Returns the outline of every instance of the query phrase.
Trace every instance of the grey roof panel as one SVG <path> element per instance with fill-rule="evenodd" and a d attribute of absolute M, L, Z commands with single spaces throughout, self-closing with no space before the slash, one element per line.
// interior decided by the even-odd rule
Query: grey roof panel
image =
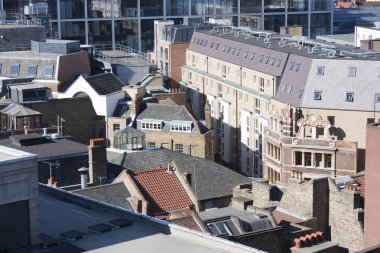
<path fill-rule="evenodd" d="M 125 85 L 122 81 L 113 74 L 111 73 L 103 73 L 105 74 L 101 74 L 92 76 L 85 78 L 86 80 L 93 89 L 100 95 L 108 95 L 122 90 L 122 89 Z"/>
<path fill-rule="evenodd" d="M 131 195 L 128 190 L 125 186 L 121 181 L 120 183 L 101 185 L 102 186 L 91 187 L 84 189 L 77 190 L 73 191 L 77 194 L 81 195 L 97 200 L 114 205 L 134 211 L 134 210 L 129 201 L 127 200 Z"/>
<path fill-rule="evenodd" d="M 212 161 L 169 150 L 163 149 L 158 150 L 154 150 L 131 153 L 126 154 L 124 153 L 107 152 L 107 156 L 108 162 L 116 166 L 120 166 L 120 173 L 122 168 L 126 168 L 136 172 L 144 171 L 148 168 L 152 168 L 160 166 L 165 167 L 174 160 L 178 168 L 181 173 L 187 172 L 192 174 L 192 186 L 196 186 L 196 193 L 199 200 L 204 200 L 230 196 L 232 196 L 232 188 L 239 184 L 251 182 L 249 178 L 227 168 Z"/>

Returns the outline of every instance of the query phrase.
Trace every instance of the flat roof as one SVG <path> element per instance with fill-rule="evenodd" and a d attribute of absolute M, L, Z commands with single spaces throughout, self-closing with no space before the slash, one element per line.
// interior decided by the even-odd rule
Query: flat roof
<path fill-rule="evenodd" d="M 50 60 L 54 59 L 55 60 L 59 55 L 63 55 L 63 54 L 43 53 L 38 53 L 30 51 L 9 51 L 5 52 L 0 52 L 0 58 L 4 58 L 21 59 L 27 59 L 46 60 Z"/>
<path fill-rule="evenodd" d="M 38 89 L 42 88 L 44 89 L 48 89 L 47 87 L 41 84 L 11 84 L 13 85 L 9 85 L 10 89 L 23 90 L 34 89 Z"/>
<path fill-rule="evenodd" d="M 88 150 L 87 146 L 76 142 L 65 139 L 47 139 L 46 142 L 39 144 L 24 146 L 20 146 L 13 144 L 10 139 L 0 140 L 0 145 L 6 146 L 6 147 L 21 151 L 28 152 L 26 153 L 36 154 L 38 160 L 47 160 L 59 158 L 73 157 L 76 156 L 88 155 Z"/>
<path fill-rule="evenodd" d="M 170 253 L 179 252 L 183 253 L 234 252 L 264 252 L 259 250 L 219 238 L 214 237 L 207 234 L 198 232 L 176 225 L 147 216 L 131 212 L 125 209 L 114 207 L 108 204 L 102 202 L 96 201 L 65 191 L 40 184 L 40 223 L 41 233 L 52 238 L 57 239 L 61 238 L 61 233 L 65 233 L 69 231 L 76 230 L 85 234 L 85 238 L 78 239 L 73 241 L 67 241 L 67 243 L 78 250 L 78 252 L 84 251 L 97 252 L 129 252 L 150 253 L 161 252 Z M 90 227 L 102 223 L 110 225 L 110 220 L 123 219 L 132 222 L 131 225 L 119 228 L 114 227 L 111 231 L 101 233 L 91 232 Z M 47 249 L 41 250 L 44 252 L 62 252 L 62 247 L 66 246 L 62 244 Z"/>
<path fill-rule="evenodd" d="M 25 160 L 29 160 L 37 158 L 36 157 L 36 155 L 31 153 L 26 152 L 0 145 L 0 165 L 9 163 L 17 161 Z"/>

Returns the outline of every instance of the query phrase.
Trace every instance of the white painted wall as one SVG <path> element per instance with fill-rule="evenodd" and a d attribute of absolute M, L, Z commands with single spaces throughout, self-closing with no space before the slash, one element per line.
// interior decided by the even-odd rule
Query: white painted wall
<path fill-rule="evenodd" d="M 70 98 L 74 97 L 77 93 L 82 92 L 86 93 L 90 98 L 95 111 L 97 115 L 102 116 L 112 116 L 112 115 L 119 100 L 125 97 L 125 91 L 122 91 L 108 95 L 99 95 L 87 82 L 81 75 L 64 93 L 58 93 L 58 99 L 66 98 Z"/>
<path fill-rule="evenodd" d="M 361 40 L 378 39 L 380 38 L 380 30 L 378 30 L 374 28 L 370 28 L 355 26 L 355 45 L 356 47 L 360 47 L 360 42 Z"/>
<path fill-rule="evenodd" d="M 222 158 L 225 162 L 230 163 L 231 161 L 231 145 L 232 147 L 231 138 L 232 140 L 231 133 L 231 128 L 229 124 L 229 119 L 230 103 L 226 101 L 222 100 L 220 100 L 221 107 L 220 109 L 221 113 L 223 110 L 224 114 L 224 116 L 222 122 L 223 131 L 224 135 L 222 138 Z"/>

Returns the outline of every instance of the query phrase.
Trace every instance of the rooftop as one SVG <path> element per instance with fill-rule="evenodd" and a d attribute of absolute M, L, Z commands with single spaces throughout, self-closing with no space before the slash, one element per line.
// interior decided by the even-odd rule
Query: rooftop
<path fill-rule="evenodd" d="M 43 142 L 39 142 L 38 144 L 30 145 L 26 145 L 22 146 L 15 144 L 15 142 L 10 139 L 6 139 L 0 140 L 0 145 L 30 153 L 36 154 L 39 161 L 70 157 L 88 155 L 88 150 L 87 146 L 76 142 L 65 139 L 49 139 L 45 138 Z M 36 134 L 29 134 L 27 135 L 16 135 L 12 138 L 21 138 L 24 140 L 30 140 L 43 137 L 42 135 Z"/>
<path fill-rule="evenodd" d="M 109 151 L 107 151 L 107 158 L 109 165 L 109 173 L 118 176 L 123 169 L 128 169 L 136 173 L 146 170 L 146 168 L 153 168 L 161 166 L 161 167 L 166 168 L 168 164 L 174 161 L 177 167 L 178 171 L 182 174 L 186 172 L 192 174 L 191 181 L 191 185 L 195 192 L 198 200 L 204 200 L 228 196 L 232 196 L 232 189 L 237 185 L 251 182 L 251 179 L 227 168 L 212 161 L 165 149 L 160 149 L 156 150 L 147 150 L 131 153 L 120 153 Z"/>
<path fill-rule="evenodd" d="M 90 187 L 73 191 L 74 193 L 91 198 L 97 200 L 117 206 L 133 211 L 134 210 L 128 199 L 131 195 L 128 190 L 125 186 L 121 181 L 120 183 L 116 183 L 108 184 L 92 187 Z"/>
<path fill-rule="evenodd" d="M 54 240 L 61 239 L 63 243 L 43 250 L 43 252 L 81 252 L 85 251 L 100 252 L 138 252 L 142 253 L 165 252 L 199 253 L 220 252 L 263 252 L 252 248 L 197 232 L 162 221 L 103 203 L 60 190 L 40 185 L 40 221 L 41 233 Z"/>
<path fill-rule="evenodd" d="M 11 163 L 16 161 L 27 160 L 35 159 L 36 155 L 29 153 L 25 152 L 15 149 L 3 146 L 0 145 L 0 165 L 7 164 L 5 163 L 11 162 Z"/>
<path fill-rule="evenodd" d="M 93 89 L 100 95 L 108 95 L 117 92 L 121 91 L 122 89 L 125 85 L 120 79 L 113 74 L 111 73 L 103 73 L 105 74 L 101 74 L 88 77 L 85 78 L 86 80 Z"/>
<path fill-rule="evenodd" d="M 158 168 L 156 169 L 148 170 L 141 172 L 136 173 L 131 175 L 142 194 L 149 204 L 148 209 L 149 207 L 148 213 L 152 215 L 159 213 L 171 211 L 180 209 L 189 208 L 193 203 L 174 172 L 175 171 L 168 171 L 167 168 Z"/>

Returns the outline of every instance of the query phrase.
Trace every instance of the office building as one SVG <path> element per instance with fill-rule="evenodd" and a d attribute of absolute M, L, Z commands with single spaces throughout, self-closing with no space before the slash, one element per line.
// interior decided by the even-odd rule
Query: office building
<path fill-rule="evenodd" d="M 174 20 L 175 24 L 188 23 L 201 24 L 209 18 L 219 18 L 228 19 L 231 24 L 239 26 L 247 26 L 260 29 L 279 31 L 281 26 L 303 25 L 304 35 L 314 37 L 321 34 L 330 34 L 332 26 L 332 14 L 333 6 L 331 1 L 325 0 L 317 1 L 313 0 L 291 1 L 282 0 L 278 1 L 239 0 L 215 1 L 187 0 L 117 0 L 113 1 L 103 0 L 45 0 L 43 5 L 37 6 L 37 1 L 32 1 L 32 5 L 29 5 L 29 0 L 1 0 L 1 7 L 6 13 L 8 19 L 20 19 L 20 15 L 25 13 L 42 21 L 49 19 L 51 23 L 46 25 L 46 33 L 50 36 L 64 39 L 79 40 L 83 44 L 122 44 L 140 51 L 152 50 L 154 42 L 154 20 L 161 19 L 169 19 Z"/>

